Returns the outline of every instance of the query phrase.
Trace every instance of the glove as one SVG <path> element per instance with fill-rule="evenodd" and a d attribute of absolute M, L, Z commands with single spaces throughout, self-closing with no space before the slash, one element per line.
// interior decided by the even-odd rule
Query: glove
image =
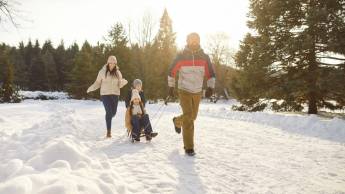
<path fill-rule="evenodd" d="M 175 98 L 174 87 L 169 87 L 169 97 L 174 98 L 174 96 Z"/>
<path fill-rule="evenodd" d="M 210 98 L 213 94 L 213 89 L 209 87 L 208 87 L 206 91 L 205 96 L 206 98 Z"/>

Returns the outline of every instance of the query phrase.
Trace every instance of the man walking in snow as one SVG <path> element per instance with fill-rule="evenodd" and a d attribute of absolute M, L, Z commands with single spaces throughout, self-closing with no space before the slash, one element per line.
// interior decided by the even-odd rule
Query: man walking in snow
<path fill-rule="evenodd" d="M 175 79 L 177 72 L 179 72 L 178 87 L 178 95 L 183 113 L 182 115 L 173 118 L 176 133 L 181 133 L 181 126 L 183 130 L 182 132 L 185 152 L 189 156 L 195 155 L 194 148 L 194 122 L 197 117 L 199 105 L 201 98 L 204 78 L 206 75 L 207 81 L 207 89 L 205 95 L 208 98 L 212 96 L 215 85 L 215 71 L 208 55 L 204 53 L 200 46 L 200 36 L 196 33 L 192 33 L 187 36 L 187 45 L 183 51 L 178 55 L 169 67 L 168 83 L 169 89 L 169 96 L 174 98 Z"/>

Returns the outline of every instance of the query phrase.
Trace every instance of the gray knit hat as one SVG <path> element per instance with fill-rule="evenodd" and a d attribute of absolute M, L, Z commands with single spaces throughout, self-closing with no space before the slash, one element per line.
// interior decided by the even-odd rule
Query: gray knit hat
<path fill-rule="evenodd" d="M 135 79 L 133 82 L 133 87 L 135 87 L 139 85 L 142 86 L 142 81 L 139 79 Z"/>

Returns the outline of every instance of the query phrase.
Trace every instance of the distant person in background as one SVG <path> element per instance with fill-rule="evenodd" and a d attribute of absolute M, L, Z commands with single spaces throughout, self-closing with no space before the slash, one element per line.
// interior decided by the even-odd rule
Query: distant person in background
<path fill-rule="evenodd" d="M 87 93 L 94 91 L 100 88 L 101 102 L 102 100 L 106 113 L 105 117 L 107 130 L 106 137 L 111 139 L 111 132 L 112 118 L 116 115 L 119 97 L 120 93 L 120 89 L 128 83 L 127 80 L 123 79 L 122 75 L 117 64 L 117 60 L 115 56 L 109 56 L 107 62 L 98 73 L 98 75 L 95 82 L 87 89 Z"/>
<path fill-rule="evenodd" d="M 169 96 L 174 98 L 175 78 L 179 71 L 178 90 L 178 95 L 183 113 L 182 115 L 173 118 L 176 133 L 181 133 L 181 126 L 183 131 L 182 131 L 185 153 L 190 156 L 195 156 L 194 145 L 194 122 L 197 117 L 200 101 L 202 96 L 202 92 L 204 77 L 207 77 L 207 89 L 205 95 L 208 98 L 212 96 L 215 86 L 215 71 L 208 55 L 204 53 L 200 46 L 200 36 L 196 33 L 192 33 L 187 36 L 187 45 L 183 51 L 178 55 L 169 67 L 168 83 L 169 89 Z"/>

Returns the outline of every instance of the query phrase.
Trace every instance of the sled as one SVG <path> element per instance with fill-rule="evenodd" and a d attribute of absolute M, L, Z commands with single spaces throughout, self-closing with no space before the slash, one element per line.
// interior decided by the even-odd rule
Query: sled
<path fill-rule="evenodd" d="M 129 108 L 127 108 L 125 118 L 125 124 L 127 131 L 127 135 L 130 139 L 131 138 L 132 132 L 132 127 L 130 119 L 130 115 Z M 145 135 L 144 128 L 142 128 L 140 132 L 140 137 L 145 137 Z M 151 135 L 152 138 L 156 137 L 159 134 L 156 132 L 152 132 Z"/>
<path fill-rule="evenodd" d="M 140 137 L 145 137 L 145 135 L 144 128 L 142 128 L 140 133 Z M 127 136 L 130 137 L 131 137 L 132 134 L 131 133 L 132 131 L 127 129 Z M 152 132 L 151 135 L 151 137 L 155 137 L 159 134 L 156 132 Z"/>

